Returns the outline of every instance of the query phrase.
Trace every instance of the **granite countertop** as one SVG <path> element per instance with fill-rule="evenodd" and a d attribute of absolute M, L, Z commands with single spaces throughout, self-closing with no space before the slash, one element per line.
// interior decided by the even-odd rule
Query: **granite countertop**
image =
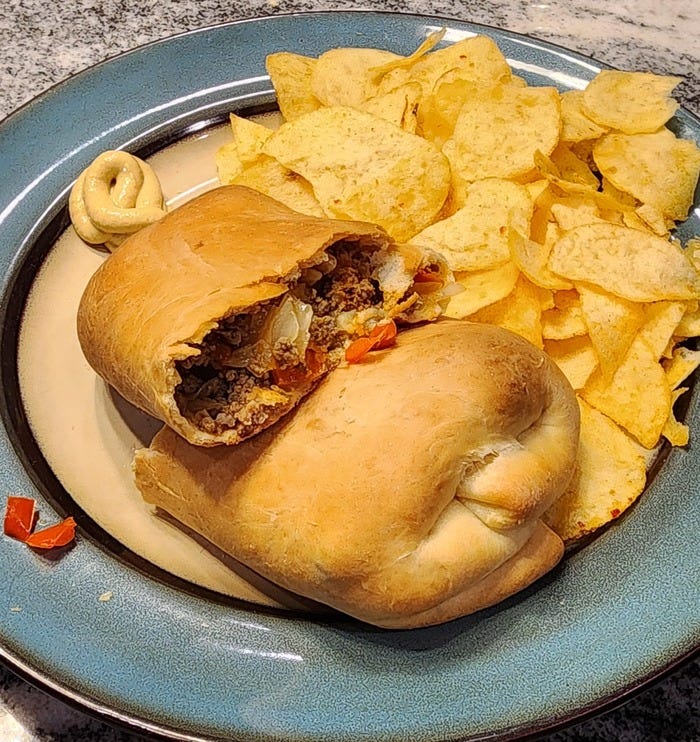
<path fill-rule="evenodd" d="M 94 63 L 147 42 L 180 32 L 240 18 L 310 10 L 339 9 L 375 9 L 437 14 L 492 25 L 552 41 L 621 68 L 650 70 L 685 77 L 678 91 L 684 106 L 700 115 L 700 20 L 694 0 L 619 0 L 616 4 L 605 0 L 472 0 L 376 0 L 362 3 L 273 0 L 242 0 L 235 4 L 221 0 L 150 0 L 126 4 L 117 0 L 64 0 L 60 3 L 48 3 L 37 0 L 8 0 L 0 10 L 0 43 L 4 52 L 0 71 L 0 119 L 56 83 Z M 700 739 L 700 661 L 694 660 L 615 710 L 544 738 L 550 742 L 582 742 L 586 740 L 619 740 L 623 742 L 662 741 L 680 742 Z M 101 723 L 28 685 L 0 665 L 0 742 L 129 742 L 139 738 Z"/>

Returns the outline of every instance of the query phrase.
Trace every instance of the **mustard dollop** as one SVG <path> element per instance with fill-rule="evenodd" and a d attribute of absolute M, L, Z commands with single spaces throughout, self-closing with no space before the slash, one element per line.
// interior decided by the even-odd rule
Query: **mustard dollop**
<path fill-rule="evenodd" d="M 69 199 L 69 214 L 75 231 L 87 243 L 96 245 L 103 244 L 113 251 L 130 234 L 161 219 L 165 214 L 162 189 L 159 180 L 150 166 L 138 157 L 122 151 L 108 151 L 101 154 L 81 173 L 73 187 Z"/>

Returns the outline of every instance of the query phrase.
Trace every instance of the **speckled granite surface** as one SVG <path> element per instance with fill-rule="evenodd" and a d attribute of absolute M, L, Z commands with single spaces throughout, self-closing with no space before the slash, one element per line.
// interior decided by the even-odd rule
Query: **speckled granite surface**
<path fill-rule="evenodd" d="M 586 0 L 575 2 L 560 0 L 476 0 L 472 2 L 436 0 L 354 2 L 292 2 L 285 0 L 243 0 L 235 4 L 218 0 L 142 0 L 136 4 L 110 0 L 64 0 L 60 3 L 43 0 L 9 0 L 0 7 L 0 118 L 63 79 L 89 65 L 139 45 L 179 32 L 240 18 L 303 10 L 370 8 L 438 14 L 500 27 L 552 41 L 621 68 L 650 70 L 684 76 L 685 80 L 679 90 L 683 104 L 700 115 L 700 21 L 695 0 Z M 616 741 L 625 742 L 689 742 L 700 739 L 700 663 L 697 659 L 633 698 L 622 707 L 544 738 L 550 742 Z M 137 737 L 104 725 L 33 688 L 0 666 L 0 742 L 133 742 Z"/>
<path fill-rule="evenodd" d="M 37 0 L 9 0 L 0 7 L 0 42 L 3 50 L 0 68 L 0 118 L 55 83 L 89 65 L 139 45 L 183 31 L 232 20 L 279 13 L 329 9 L 374 9 L 429 13 L 478 22 L 531 35 L 571 48 L 614 66 L 680 75 L 686 78 L 679 92 L 686 106 L 700 113 L 700 22 L 695 0 L 546 0 L 372 0 L 358 3 L 342 0 L 320 2 L 284 0 L 245 0 L 235 3 L 213 0 L 143 0 L 135 4 L 110 0 L 66 0 L 60 3 Z"/>

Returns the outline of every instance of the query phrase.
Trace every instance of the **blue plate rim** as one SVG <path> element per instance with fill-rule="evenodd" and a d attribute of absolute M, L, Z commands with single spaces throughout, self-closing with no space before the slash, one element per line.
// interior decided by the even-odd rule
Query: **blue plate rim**
<path fill-rule="evenodd" d="M 155 47 L 172 43 L 176 39 L 205 35 L 217 30 L 250 24 L 271 23 L 281 22 L 284 18 L 315 18 L 333 16 L 344 16 L 355 19 L 361 16 L 390 19 L 413 19 L 416 24 L 431 22 L 443 23 L 465 31 L 482 32 L 520 42 L 532 43 L 540 49 L 566 54 L 573 59 L 594 67 L 603 68 L 607 66 L 560 46 L 508 31 L 502 31 L 492 27 L 445 17 L 414 14 L 404 14 L 367 10 L 351 11 L 317 11 L 306 13 L 292 13 L 260 18 L 243 19 L 185 32 L 151 42 L 103 61 L 53 86 L 36 98 L 23 105 L 0 123 L 0 132 L 31 111 L 34 106 L 79 84 L 82 79 L 96 69 L 109 66 L 125 58 Z M 666 674 L 697 653 L 697 646 L 676 655 L 673 660 L 625 688 L 618 689 L 618 693 L 591 708 L 581 709 L 581 714 L 570 715 L 555 721 L 555 725 L 521 727 L 501 739 L 520 739 L 545 730 L 553 730 L 600 711 L 607 707 L 616 705 L 660 676 Z M 96 712 L 99 716 L 113 719 L 138 731 L 148 730 L 152 732 L 170 734 L 173 730 L 166 727 L 161 728 L 148 722 L 90 702 L 89 698 L 76 694 L 72 696 L 58 685 L 52 691 L 87 710 Z M 0 656 L 20 673 L 36 684 L 52 688 L 53 682 L 46 683 L 47 678 L 17 657 L 13 657 L 6 647 L 0 647 Z M 687 116 L 695 126 L 700 123 L 692 113 L 684 110 L 681 115 Z M 206 739 L 199 736 L 169 737 L 175 739 Z M 58 200 L 65 196 L 65 191 L 57 196 Z M 469 740 L 483 738 L 470 736 Z"/>

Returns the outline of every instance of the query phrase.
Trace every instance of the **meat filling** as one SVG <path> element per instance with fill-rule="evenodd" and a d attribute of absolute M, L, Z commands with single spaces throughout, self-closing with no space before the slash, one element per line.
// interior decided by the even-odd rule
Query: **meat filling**
<path fill-rule="evenodd" d="M 383 297 L 378 283 L 373 277 L 371 255 L 351 242 L 339 242 L 328 250 L 329 261 L 306 270 L 287 295 L 276 302 L 256 306 L 248 312 L 226 318 L 204 338 L 197 354 L 175 364 L 182 381 L 174 392 L 180 412 L 202 430 L 215 435 L 230 429 L 238 429 L 243 436 L 252 433 L 269 419 L 269 406 L 275 405 L 285 412 L 286 390 L 309 386 L 334 364 L 333 354 L 344 346 L 350 332 L 339 325 L 339 318 L 343 313 L 380 307 Z"/>

